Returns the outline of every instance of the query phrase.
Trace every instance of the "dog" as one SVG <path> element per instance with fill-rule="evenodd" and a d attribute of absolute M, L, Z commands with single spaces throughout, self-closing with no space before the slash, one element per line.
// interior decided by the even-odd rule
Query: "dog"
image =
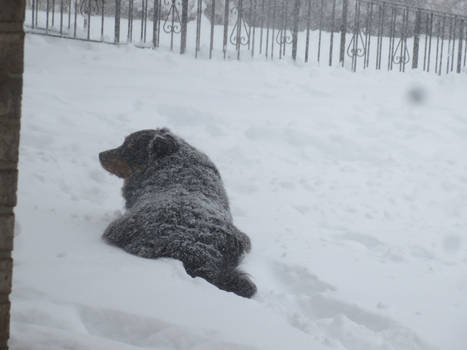
<path fill-rule="evenodd" d="M 163 129 L 144 130 L 133 133 L 126 137 L 122 145 L 99 154 L 100 162 L 104 169 L 124 180 L 122 193 L 125 200 L 126 212 L 111 223 L 103 234 L 104 239 L 130 253 L 146 258 L 168 257 L 180 260 L 188 274 L 193 277 L 200 277 L 223 290 L 232 292 L 240 296 L 250 298 L 256 293 L 257 288 L 248 275 L 238 269 L 241 259 L 251 248 L 250 238 L 233 224 L 229 203 L 219 171 L 207 156 L 167 129 Z"/>

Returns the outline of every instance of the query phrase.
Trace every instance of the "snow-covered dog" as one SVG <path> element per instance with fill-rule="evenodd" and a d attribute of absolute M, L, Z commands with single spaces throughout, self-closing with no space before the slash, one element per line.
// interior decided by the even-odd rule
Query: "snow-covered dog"
<path fill-rule="evenodd" d="M 247 275 L 237 269 L 243 254 L 250 250 L 250 241 L 247 235 L 236 228 L 233 224 L 227 196 L 218 170 L 206 155 L 166 129 L 138 131 L 128 136 L 120 147 L 100 153 L 99 157 L 102 165 L 107 171 L 124 179 L 123 194 L 126 204 L 127 212 L 111 223 L 104 233 L 104 237 L 107 241 L 120 247 L 131 253 L 147 258 L 169 257 L 181 260 L 188 274 L 193 277 L 198 276 L 224 290 L 233 292 L 241 296 L 250 297 L 256 293 L 256 287 Z"/>

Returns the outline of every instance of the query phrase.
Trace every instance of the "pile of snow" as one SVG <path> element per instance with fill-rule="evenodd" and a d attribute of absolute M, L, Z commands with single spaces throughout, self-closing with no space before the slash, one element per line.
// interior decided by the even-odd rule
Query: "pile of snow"
<path fill-rule="evenodd" d="M 207 61 L 161 52 L 27 36 L 19 188 L 12 305 L 12 349 L 92 349 L 100 350 L 141 349 L 282 349 L 389 350 L 464 349 L 467 320 L 467 205 L 467 116 L 464 103 L 467 92 L 466 75 L 438 76 L 420 73 L 401 74 L 369 71 L 357 74 L 341 69 L 260 60 L 245 62 Z M 209 155 L 223 176 L 236 224 L 252 238 L 253 249 L 243 263 L 260 290 L 251 301 L 217 289 L 202 279 L 188 277 L 180 262 L 168 259 L 148 260 L 132 256 L 101 241 L 101 233 L 122 208 L 121 181 L 105 172 L 98 163 L 97 152 L 119 145 L 131 131 L 166 126 Z"/>

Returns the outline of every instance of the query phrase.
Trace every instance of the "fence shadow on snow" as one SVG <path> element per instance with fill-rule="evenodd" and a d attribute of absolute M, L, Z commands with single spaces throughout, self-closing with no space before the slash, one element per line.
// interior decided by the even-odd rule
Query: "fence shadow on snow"
<path fill-rule="evenodd" d="M 281 59 L 286 57 L 325 64 L 346 66 L 355 71 L 368 68 L 404 71 L 411 69 L 418 69 L 439 74 L 454 72 L 460 73 L 465 69 L 467 61 L 467 17 L 390 2 L 374 0 L 28 0 L 25 26 L 27 32 L 90 41 L 117 44 L 132 43 L 137 46 L 157 48 L 164 47 L 182 54 L 192 52 L 195 56 L 218 57 L 233 59 L 261 56 L 267 59 Z"/>

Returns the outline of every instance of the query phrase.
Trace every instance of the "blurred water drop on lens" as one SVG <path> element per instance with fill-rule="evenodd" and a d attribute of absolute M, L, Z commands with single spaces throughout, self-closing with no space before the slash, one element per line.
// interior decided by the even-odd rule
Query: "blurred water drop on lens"
<path fill-rule="evenodd" d="M 425 103 L 425 102 L 427 98 L 427 92 L 424 87 L 418 86 L 413 86 L 408 90 L 407 94 L 409 101 L 413 104 L 419 105 Z"/>

